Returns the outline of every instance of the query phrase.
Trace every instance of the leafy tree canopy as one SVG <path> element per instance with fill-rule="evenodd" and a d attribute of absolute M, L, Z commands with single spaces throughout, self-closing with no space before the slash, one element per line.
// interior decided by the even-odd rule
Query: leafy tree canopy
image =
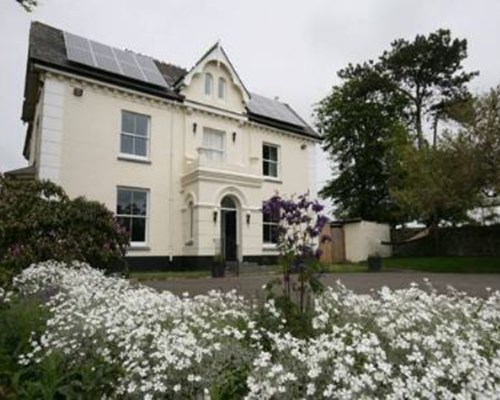
<path fill-rule="evenodd" d="M 417 220 L 423 222 L 428 226 L 436 227 L 443 220 L 453 223 L 463 222 L 469 220 L 467 212 L 478 204 L 478 183 L 481 177 L 473 165 L 473 154 L 469 152 L 459 152 L 455 150 L 448 143 L 433 147 L 425 147 L 419 150 L 409 146 L 403 154 L 403 163 L 404 179 L 400 187 L 391 190 L 391 196 L 398 205 L 400 210 L 411 220 Z"/>
<path fill-rule="evenodd" d="M 395 40 L 391 45 L 391 49 L 384 52 L 380 59 L 381 69 L 394 83 L 396 90 L 405 96 L 408 101 L 407 111 L 413 128 L 417 138 L 418 147 L 421 148 L 425 142 L 423 130 L 423 120 L 424 116 L 437 120 L 442 116 L 447 105 L 460 102 L 470 96 L 466 85 L 478 72 L 464 72 L 462 63 L 467 56 L 467 39 L 452 39 L 450 31 L 445 29 L 441 29 L 426 36 L 418 34 L 412 42 L 402 39 Z"/>
<path fill-rule="evenodd" d="M 498 204 L 498 195 L 500 191 L 500 86 L 478 97 L 470 97 L 466 102 L 449 107 L 447 114 L 461 125 L 457 132 L 447 132 L 442 141 L 435 148 L 412 149 L 404 155 L 405 182 L 400 188 L 393 191 L 392 195 L 400 207 L 415 218 L 431 225 L 436 225 L 443 220 L 450 222 L 461 222 L 469 220 L 468 211 L 476 208 Z"/>
<path fill-rule="evenodd" d="M 334 176 L 321 191 L 321 195 L 332 199 L 337 210 L 337 217 L 360 217 L 367 220 L 388 221 L 394 222 L 394 204 L 389 197 L 389 188 L 398 182 L 399 154 L 400 148 L 407 145 L 407 135 L 403 121 L 406 98 L 394 90 L 392 81 L 380 73 L 380 66 L 372 63 L 366 63 L 361 65 L 350 65 L 338 74 L 345 80 L 344 84 L 333 88 L 331 94 L 320 102 L 316 112 L 319 130 L 324 134 L 324 149 L 330 154 L 335 167 Z"/>
<path fill-rule="evenodd" d="M 391 194 L 408 182 L 408 170 L 403 164 L 415 140 L 420 150 L 427 146 L 423 130 L 425 118 L 434 121 L 435 129 L 439 119 L 450 118 L 447 111 L 469 102 L 471 97 L 465 85 L 477 74 L 463 71 L 462 62 L 468 53 L 466 40 L 452 39 L 449 30 L 439 30 L 426 36 L 418 35 L 412 42 L 402 39 L 393 42 L 390 49 L 382 54 L 378 60 L 355 65 L 351 64 L 337 73 L 342 83 L 333 87 L 329 95 L 322 100 L 316 108 L 317 126 L 324 138 L 323 147 L 330 155 L 334 166 L 333 177 L 321 191 L 321 195 L 332 199 L 339 217 L 360 217 L 364 219 L 395 223 L 404 221 L 410 218 L 401 207 L 403 203 L 394 199 Z"/>

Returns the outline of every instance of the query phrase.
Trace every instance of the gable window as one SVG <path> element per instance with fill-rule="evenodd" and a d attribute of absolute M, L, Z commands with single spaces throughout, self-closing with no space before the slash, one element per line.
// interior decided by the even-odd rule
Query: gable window
<path fill-rule="evenodd" d="M 202 151 L 206 158 L 209 160 L 220 162 L 224 160 L 224 138 L 225 134 L 224 132 L 209 128 L 204 128 L 203 133 L 203 144 Z"/>
<path fill-rule="evenodd" d="M 224 78 L 220 77 L 218 81 L 218 98 L 220 99 L 224 99 L 226 95 L 226 81 Z"/>
<path fill-rule="evenodd" d="M 263 175 L 269 177 L 278 178 L 279 174 L 279 147 L 275 145 L 267 144 L 263 144 L 263 153 L 262 157 L 263 163 Z"/>
<path fill-rule="evenodd" d="M 149 154 L 149 134 L 150 116 L 145 115 L 122 110 L 121 119 L 120 153 L 124 155 L 140 158 L 148 158 Z"/>
<path fill-rule="evenodd" d="M 212 74 L 208 73 L 206 73 L 205 76 L 205 95 L 210 96 L 212 95 L 213 87 L 213 78 Z"/>
<path fill-rule="evenodd" d="M 278 215 L 275 215 L 271 213 L 263 213 L 263 243 L 266 244 L 273 244 L 273 245 L 278 243 L 278 233 L 279 219 Z"/>
<path fill-rule="evenodd" d="M 119 221 L 128 231 L 132 245 L 145 245 L 147 241 L 148 203 L 148 198 L 149 192 L 143 189 L 117 188 L 117 201 L 116 214 Z"/>

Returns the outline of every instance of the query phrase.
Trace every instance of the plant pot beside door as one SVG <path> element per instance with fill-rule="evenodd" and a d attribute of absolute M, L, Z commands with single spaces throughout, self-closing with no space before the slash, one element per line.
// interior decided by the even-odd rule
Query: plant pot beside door
<path fill-rule="evenodd" d="M 212 270 L 211 270 L 213 279 L 214 278 L 220 278 L 224 277 L 225 273 L 225 263 L 223 257 L 219 254 L 215 255 L 212 263 Z"/>
<path fill-rule="evenodd" d="M 378 255 L 372 255 L 367 258 L 368 268 L 369 272 L 380 272 L 382 268 L 382 257 Z"/>

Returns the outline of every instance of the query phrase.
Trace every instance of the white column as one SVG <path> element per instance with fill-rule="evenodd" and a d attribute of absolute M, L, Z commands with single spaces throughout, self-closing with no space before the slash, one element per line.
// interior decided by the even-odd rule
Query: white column
<path fill-rule="evenodd" d="M 39 179 L 48 179 L 56 183 L 60 183 L 61 175 L 62 142 L 63 128 L 64 104 L 64 94 L 65 88 L 63 83 L 52 79 L 46 79 L 44 86 L 41 125 L 41 141 L 40 148 Z"/>

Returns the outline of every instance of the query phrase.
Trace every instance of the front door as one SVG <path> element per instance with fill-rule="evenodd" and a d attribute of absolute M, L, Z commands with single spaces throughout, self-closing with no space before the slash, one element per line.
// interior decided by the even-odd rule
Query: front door
<path fill-rule="evenodd" d="M 227 196 L 225 196 L 221 203 L 221 253 L 226 261 L 237 261 L 237 212 L 236 205 L 233 199 Z"/>

